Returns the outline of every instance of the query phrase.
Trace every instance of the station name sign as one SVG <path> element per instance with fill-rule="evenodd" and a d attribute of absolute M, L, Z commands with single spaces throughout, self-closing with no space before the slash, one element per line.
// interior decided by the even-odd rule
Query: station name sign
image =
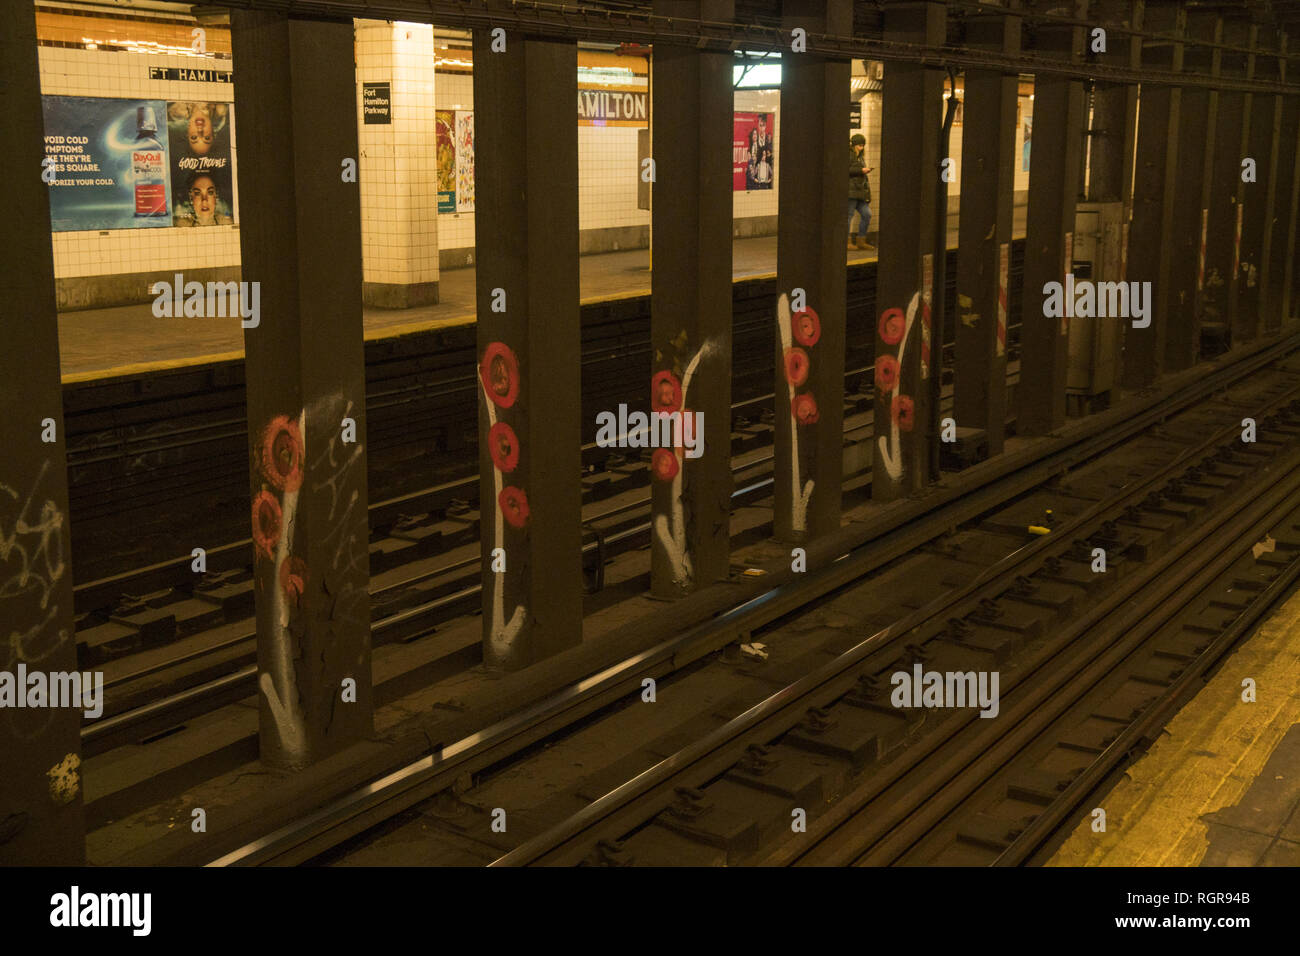
<path fill-rule="evenodd" d="M 233 82 L 232 71 L 228 70 L 185 68 L 179 67 L 156 67 L 149 67 L 149 79 L 154 80 L 185 81 L 190 82 L 207 82 L 229 84 Z"/>
<path fill-rule="evenodd" d="M 365 125 L 391 125 L 392 121 L 391 106 L 392 102 L 391 91 L 391 82 L 371 82 L 363 83 L 363 120 Z"/>
<path fill-rule="evenodd" d="M 622 90 L 578 89 L 578 117 L 580 125 L 597 126 L 615 125 L 628 126 L 646 125 L 648 118 L 648 104 L 646 90 Z"/>

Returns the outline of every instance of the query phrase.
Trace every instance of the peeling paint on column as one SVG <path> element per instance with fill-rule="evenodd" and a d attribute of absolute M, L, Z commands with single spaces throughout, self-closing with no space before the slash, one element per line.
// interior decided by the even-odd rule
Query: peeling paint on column
<path fill-rule="evenodd" d="M 81 790 L 80 771 L 81 760 L 77 753 L 68 753 L 61 762 L 48 771 L 50 797 L 56 804 L 63 805 L 69 804 L 76 799 Z"/>

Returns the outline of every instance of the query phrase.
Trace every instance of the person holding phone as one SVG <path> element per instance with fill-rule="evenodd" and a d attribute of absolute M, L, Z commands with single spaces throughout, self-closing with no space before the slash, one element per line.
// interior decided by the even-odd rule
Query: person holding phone
<path fill-rule="evenodd" d="M 867 176 L 873 168 L 865 166 L 865 152 L 866 139 L 861 133 L 852 135 L 850 145 L 848 219 L 850 248 L 865 249 L 875 248 L 866 241 L 871 219 L 871 192 Z M 855 212 L 859 215 L 859 230 L 856 237 L 851 229 Z"/>

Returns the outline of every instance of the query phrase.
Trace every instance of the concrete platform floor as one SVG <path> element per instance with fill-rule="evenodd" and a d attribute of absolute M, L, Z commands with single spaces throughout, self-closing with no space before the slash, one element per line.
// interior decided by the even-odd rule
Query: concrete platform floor
<path fill-rule="evenodd" d="M 1079 825 L 1047 865 L 1057 866 L 1300 866 L 1300 596 L 1297 592 L 1235 652 L 1205 686 L 1171 721 L 1162 736 L 1099 804 L 1107 813 L 1107 832 L 1092 833 L 1090 816 Z M 1256 702 L 1243 702 L 1243 680 L 1255 680 Z"/>
<path fill-rule="evenodd" d="M 243 331 L 238 318 L 156 318 L 149 303 L 103 309 L 66 312 L 59 314 L 59 336 L 62 378 L 65 383 L 243 357 Z M 389 337 L 417 331 L 469 323 L 474 320 L 476 270 L 472 267 L 441 272 L 438 304 L 402 310 L 365 308 L 363 319 L 366 339 Z M 649 250 L 642 249 L 581 257 L 579 264 L 582 302 L 650 294 Z M 776 272 L 777 237 L 771 236 L 733 240 L 733 276 L 737 280 Z M 876 249 L 864 251 L 846 248 L 848 263 L 876 261 Z M 1015 207 L 1013 235 L 1017 238 L 1024 236 L 1026 206 Z M 957 244 L 957 218 L 950 215 L 949 249 Z"/>

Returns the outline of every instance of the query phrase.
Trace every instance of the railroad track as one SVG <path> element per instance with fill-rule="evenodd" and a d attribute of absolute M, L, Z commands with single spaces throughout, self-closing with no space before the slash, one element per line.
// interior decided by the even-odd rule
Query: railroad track
<path fill-rule="evenodd" d="M 682 844 L 696 843 L 695 862 L 829 865 L 1022 863 L 1192 687 L 1195 679 L 1286 591 L 1298 572 L 1300 498 L 1300 387 L 1295 384 L 1257 412 L 1270 438 L 1244 446 L 1237 420 L 1114 497 L 1097 502 L 1036 541 L 1016 549 L 972 580 L 881 629 L 499 859 L 497 865 L 664 862 L 692 857 Z M 920 706 L 919 693 L 900 708 L 891 691 L 897 673 L 912 678 L 921 673 L 1001 675 L 987 706 Z M 1221 578 L 1270 529 L 1288 559 L 1261 576 Z M 1247 589 L 1249 600 L 1227 603 L 1206 588 Z M 1182 616 L 1200 620 L 1179 631 L 1158 626 Z M 1223 607 L 1214 627 L 1206 627 L 1206 605 Z M 1109 557 L 1105 572 L 1095 571 L 1097 549 Z"/>
<path fill-rule="evenodd" d="M 444 801 L 456 778 L 503 764 L 542 738 L 582 726 L 597 711 L 627 711 L 645 674 L 666 682 L 689 679 L 692 662 L 718 661 L 716 652 L 743 640 L 751 646 L 759 632 L 785 616 L 807 616 L 807 606 L 838 590 L 856 593 L 863 578 L 977 515 L 989 515 L 1019 496 L 1020 503 L 1009 506 L 1021 538 L 995 559 L 979 547 L 965 565 L 965 580 L 956 580 L 949 594 L 918 607 L 864 640 L 862 634 L 847 635 L 842 622 L 826 646 L 805 647 L 805 655 L 824 664 L 818 668 L 784 662 L 803 671 L 772 694 L 770 686 L 730 718 L 703 732 L 697 721 L 718 723 L 716 714 L 696 715 L 691 744 L 639 755 L 641 766 L 616 768 L 620 784 L 598 794 L 588 785 L 583 793 L 568 795 L 590 805 L 584 810 L 545 827 L 526 827 L 536 831 L 521 843 L 517 835 L 494 840 L 472 808 L 463 816 L 460 843 L 474 844 L 465 857 L 479 862 L 624 862 L 637 856 L 632 840 L 657 831 L 671 832 L 679 844 L 690 825 L 661 826 L 670 814 L 678 822 L 703 815 L 722 821 L 728 816 L 700 804 L 706 786 L 728 785 L 751 799 L 756 792 L 781 802 L 778 785 L 746 780 L 787 764 L 772 760 L 772 745 L 793 733 L 803 742 L 797 747 L 833 764 L 825 741 L 849 726 L 827 710 L 854 707 L 893 730 L 881 730 L 815 784 L 818 794 L 840 793 L 862 770 L 853 763 L 868 756 L 890 774 L 920 758 L 922 741 L 935 739 L 933 733 L 915 734 L 915 722 L 879 703 L 879 674 L 897 668 L 899 659 L 968 669 L 971 657 L 1017 652 L 1033 643 L 1013 629 L 981 618 L 998 611 L 988 606 L 990 589 L 1004 600 L 1035 609 L 1038 621 L 1021 623 L 1030 629 L 1043 627 L 1042 618 L 1060 614 L 1062 605 L 1022 600 L 1009 590 L 1036 586 L 1024 580 L 1030 560 L 1052 569 L 1052 562 L 1071 560 L 1070 551 L 1079 547 L 1066 539 L 1110 541 L 1115 551 L 1108 581 L 1122 581 L 1124 567 L 1138 566 L 1131 550 L 1147 530 L 1131 541 L 1114 538 L 1124 510 L 1139 507 L 1129 499 L 1122 503 L 1095 494 L 1088 508 L 1057 507 L 1058 518 L 1067 522 L 1028 546 L 1024 543 L 1024 526 L 1042 514 L 1041 501 L 1030 499 L 1039 514 L 1023 514 L 1026 492 L 1068 505 L 1076 496 L 1043 490 L 1061 470 L 1097 458 L 1147 428 L 1149 468 L 1140 490 L 1148 496 L 1160 482 L 1187 481 L 1170 470 L 1210 467 L 1192 458 L 1204 449 L 1208 414 L 1219 430 L 1249 410 L 1262 417 L 1300 394 L 1295 372 L 1280 369 L 1267 374 L 1273 388 L 1261 394 L 1257 375 L 1254 385 L 1239 386 L 1249 393 L 1241 407 L 1192 407 L 1227 384 L 1242 368 L 1215 373 L 1130 420 L 1122 434 L 1091 438 L 992 483 L 986 495 L 970 494 L 919 522 L 857 546 L 795 585 L 786 585 L 689 630 L 678 638 L 576 684 L 471 737 L 436 749 L 424 758 L 362 789 L 320 806 L 267 837 L 223 855 L 220 863 L 303 862 L 340 844 L 378 822 L 389 820 L 439 793 Z M 726 862 L 742 862 L 757 851 L 773 822 L 736 831 L 747 835 L 723 854 Z M 901 581 L 939 581 L 963 577 L 930 567 L 928 577 L 910 567 Z M 953 634 L 945 630 L 963 601 L 973 632 Z M 1256 356 L 1256 368 L 1279 357 L 1295 345 L 1280 345 Z M 1113 481 L 1113 465 L 1097 465 L 1094 480 Z M 906 760 L 878 758 L 908 742 Z M 481 804 L 474 791 L 457 798 L 456 806 Z M 815 804 L 808 797 L 814 790 L 796 790 L 805 810 Z M 694 842 L 717 851 L 717 835 Z M 1175 426 L 1186 432 L 1180 443 L 1166 437 Z M 830 645 L 839 648 L 831 666 L 824 659 Z M 641 846 L 642 859 L 654 859 L 654 851 Z M 919 630 L 934 628 L 938 631 L 922 639 Z M 482 859 L 484 848 L 503 851 Z M 789 828 L 789 807 L 779 825 Z M 428 809 L 430 819 L 448 816 Z M 1060 545 L 1066 555 L 1047 553 Z M 907 592 L 896 579 L 892 589 Z M 1056 591 L 1067 585 L 1048 581 Z M 678 855 L 677 861 L 692 859 L 692 854 Z M 1086 527 L 1087 522 L 1098 524 L 1100 531 Z"/>
<path fill-rule="evenodd" d="M 150 596 L 117 600 L 131 612 L 85 616 L 80 634 L 98 648 L 92 655 L 82 642 L 82 667 L 116 661 L 118 665 L 106 681 L 107 699 L 105 716 L 82 727 L 82 748 L 90 755 L 165 731 L 191 716 L 253 694 L 256 680 L 256 644 L 251 567 L 210 575 L 195 586 L 165 589 Z M 476 612 L 481 588 L 481 560 L 477 552 L 477 513 L 465 508 L 458 516 L 462 531 L 443 540 L 436 528 L 447 520 L 435 514 L 405 525 L 405 538 L 377 535 L 382 554 L 413 552 L 402 564 L 390 558 L 371 573 L 391 572 L 371 587 L 373 646 L 416 640 L 458 616 Z M 602 587 L 605 565 L 619 555 L 645 545 L 650 528 L 648 467 L 642 461 L 617 473 L 588 476 L 602 496 L 585 504 L 583 547 L 595 591 Z M 770 425 L 738 430 L 733 437 L 734 507 L 744 507 L 770 495 L 772 458 Z M 846 399 L 845 440 L 865 450 L 872 436 L 869 394 Z M 165 574 L 194 576 L 186 561 L 168 563 Z M 158 660 L 160 649 L 178 638 L 189 638 L 177 652 Z M 441 542 L 452 553 L 472 545 L 473 554 L 457 559 L 433 548 Z M 87 585 L 104 594 L 118 593 L 123 583 Z M 459 492 L 477 491 L 477 477 L 456 484 Z M 131 654 L 139 649 L 153 652 L 138 664 L 131 666 Z M 632 499 L 621 504 L 600 503 L 618 492 Z M 855 369 L 845 375 L 850 381 L 871 374 L 869 369 Z M 172 625 L 150 636 L 149 627 L 172 621 Z M 1007 377 L 1012 388 L 1019 377 L 1014 366 Z M 178 631 L 176 621 L 190 621 L 187 630 Z M 752 414 L 753 402 L 738 406 Z M 385 548 L 384 542 L 396 543 L 401 549 Z M 460 663 L 467 667 L 478 660 L 467 658 Z M 943 408 L 952 407 L 948 393 Z M 372 542 L 372 566 L 377 546 Z"/>

